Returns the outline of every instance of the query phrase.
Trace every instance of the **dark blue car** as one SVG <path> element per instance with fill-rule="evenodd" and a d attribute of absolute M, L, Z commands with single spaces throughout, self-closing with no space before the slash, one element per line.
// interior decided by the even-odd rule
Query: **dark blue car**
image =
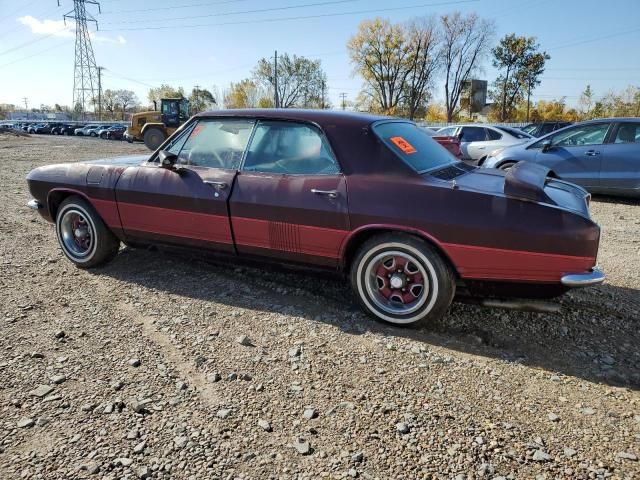
<path fill-rule="evenodd" d="M 590 192 L 614 195 L 640 197 L 640 118 L 610 118 L 584 122 L 560 129 L 542 137 L 525 143 L 495 150 L 491 152 L 481 166 L 487 168 L 496 168 L 507 170 L 521 160 L 540 164 L 547 167 L 560 178 L 581 185 Z"/>

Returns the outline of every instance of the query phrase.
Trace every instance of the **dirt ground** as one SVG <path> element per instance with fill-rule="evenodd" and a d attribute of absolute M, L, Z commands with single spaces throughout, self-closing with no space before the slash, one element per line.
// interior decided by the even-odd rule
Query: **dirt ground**
<path fill-rule="evenodd" d="M 533 479 L 640 478 L 640 201 L 594 198 L 591 213 L 603 228 L 599 263 L 608 276 L 606 284 L 564 295 L 560 313 L 544 314 L 506 311 L 455 303 L 444 320 L 428 329 L 408 330 L 382 325 L 361 314 L 341 279 L 206 262 L 198 257 L 123 248 L 113 263 L 92 271 L 77 270 L 64 258 L 56 242 L 53 226 L 25 207 L 29 197 L 24 177 L 32 168 L 46 164 L 146 152 L 145 146 L 81 138 L 38 136 L 23 138 L 0 136 L 0 478 L 59 479 L 91 478 L 262 479 L 373 478 Z"/>

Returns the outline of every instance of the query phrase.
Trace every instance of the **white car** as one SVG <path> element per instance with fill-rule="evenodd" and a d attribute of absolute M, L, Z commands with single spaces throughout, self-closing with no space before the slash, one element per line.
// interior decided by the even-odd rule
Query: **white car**
<path fill-rule="evenodd" d="M 438 135 L 449 136 L 454 136 L 460 138 L 460 147 L 462 154 L 462 159 L 474 163 L 481 164 L 492 151 L 508 146 L 525 142 L 533 138 L 532 136 L 522 131 L 512 127 L 500 126 L 478 125 L 456 125 L 442 128 L 438 130 Z"/>

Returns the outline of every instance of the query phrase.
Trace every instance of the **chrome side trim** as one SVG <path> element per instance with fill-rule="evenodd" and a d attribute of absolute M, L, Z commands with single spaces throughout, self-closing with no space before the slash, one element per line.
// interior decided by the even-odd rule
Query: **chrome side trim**
<path fill-rule="evenodd" d="M 573 288 L 585 287 L 602 283 L 605 279 L 604 273 L 595 266 L 590 272 L 578 274 L 570 274 L 564 275 L 561 279 L 561 283 L 566 286 Z"/>
<path fill-rule="evenodd" d="M 37 210 L 41 209 L 43 206 L 41 203 L 34 199 L 31 199 L 27 204 L 27 205 L 30 209 Z"/>

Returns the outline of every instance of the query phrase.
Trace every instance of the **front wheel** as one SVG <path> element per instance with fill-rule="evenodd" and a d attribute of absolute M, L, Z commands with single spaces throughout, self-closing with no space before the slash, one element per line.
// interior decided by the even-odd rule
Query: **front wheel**
<path fill-rule="evenodd" d="M 92 206 L 85 200 L 77 196 L 71 196 L 64 200 L 58 210 L 56 217 L 56 235 L 65 256 L 80 268 L 91 268 L 112 260 L 118 252 L 120 242 L 104 223 Z"/>
<path fill-rule="evenodd" d="M 150 128 L 145 131 L 143 138 L 145 145 L 151 150 L 156 150 L 164 141 L 167 137 L 165 132 L 158 128 Z"/>
<path fill-rule="evenodd" d="M 400 326 L 416 326 L 438 320 L 443 316 L 451 303 L 455 292 L 455 273 L 437 250 L 426 242 L 416 237 L 400 233 L 390 233 L 376 236 L 364 243 L 358 251 L 351 267 L 351 283 L 361 305 L 374 318 Z"/>

